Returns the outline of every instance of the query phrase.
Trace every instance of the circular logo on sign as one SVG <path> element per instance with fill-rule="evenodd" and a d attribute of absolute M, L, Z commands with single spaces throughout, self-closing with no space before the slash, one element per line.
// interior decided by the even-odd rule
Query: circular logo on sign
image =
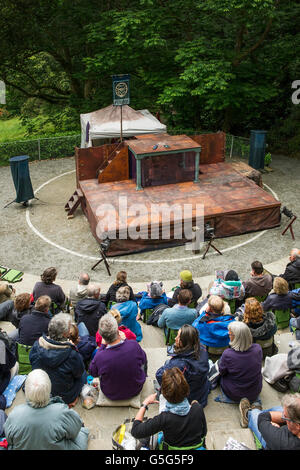
<path fill-rule="evenodd" d="M 126 83 L 124 82 L 120 82 L 118 83 L 117 83 L 115 88 L 115 92 L 118 97 L 122 98 L 126 95 L 128 91 L 128 87 Z"/>

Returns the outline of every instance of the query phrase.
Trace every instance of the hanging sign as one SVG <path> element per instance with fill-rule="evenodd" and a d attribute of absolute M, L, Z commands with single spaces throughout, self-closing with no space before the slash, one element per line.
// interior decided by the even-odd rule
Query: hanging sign
<path fill-rule="evenodd" d="M 116 75 L 112 76 L 113 92 L 113 105 L 119 105 L 117 106 L 124 105 L 129 105 L 130 101 L 130 86 L 129 88 L 130 75 L 126 74 L 128 75 Z"/>

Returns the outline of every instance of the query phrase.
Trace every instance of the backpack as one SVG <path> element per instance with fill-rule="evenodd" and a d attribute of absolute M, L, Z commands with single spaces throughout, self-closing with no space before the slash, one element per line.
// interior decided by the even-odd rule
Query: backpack
<path fill-rule="evenodd" d="M 158 326 L 157 324 L 160 317 L 163 312 L 166 308 L 169 308 L 168 305 L 164 304 L 159 304 L 154 308 L 152 313 L 148 319 L 147 324 L 147 325 Z"/>

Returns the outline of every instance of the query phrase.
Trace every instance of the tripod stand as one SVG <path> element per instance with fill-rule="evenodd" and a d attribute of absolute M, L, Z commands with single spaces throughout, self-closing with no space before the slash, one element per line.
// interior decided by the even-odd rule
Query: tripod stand
<path fill-rule="evenodd" d="M 202 259 L 205 259 L 205 257 L 211 246 L 216 252 L 218 252 L 221 256 L 222 254 L 222 252 L 217 249 L 213 244 L 212 242 L 215 238 L 215 236 L 214 235 L 210 235 L 209 238 L 206 249 L 202 257 Z"/>
<path fill-rule="evenodd" d="M 101 257 L 99 261 L 90 269 L 94 270 L 103 260 L 104 263 L 109 276 L 111 276 L 110 267 L 107 260 L 104 250 L 100 247 L 100 251 Z"/>

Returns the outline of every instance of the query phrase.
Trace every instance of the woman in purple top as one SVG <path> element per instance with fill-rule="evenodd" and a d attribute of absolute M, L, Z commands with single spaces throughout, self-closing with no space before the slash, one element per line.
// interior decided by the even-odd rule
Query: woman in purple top
<path fill-rule="evenodd" d="M 90 365 L 89 369 L 92 376 L 100 378 L 100 388 L 104 395 L 111 400 L 124 400 L 132 398 L 140 393 L 146 380 L 147 366 L 147 358 L 145 353 L 137 342 L 124 339 L 120 335 L 116 319 L 109 313 L 101 318 L 99 324 L 99 332 L 102 337 L 102 343 Z"/>
<path fill-rule="evenodd" d="M 229 324 L 228 328 L 230 341 L 229 348 L 224 351 L 220 359 L 218 364 L 221 377 L 220 382 L 221 394 L 214 400 L 227 403 L 239 403 L 241 399 L 246 397 L 251 403 L 260 403 L 259 395 L 262 389 L 262 376 L 261 371 L 263 356 L 262 349 L 260 345 L 252 342 L 252 335 L 248 326 L 242 322 L 234 321 Z"/>

